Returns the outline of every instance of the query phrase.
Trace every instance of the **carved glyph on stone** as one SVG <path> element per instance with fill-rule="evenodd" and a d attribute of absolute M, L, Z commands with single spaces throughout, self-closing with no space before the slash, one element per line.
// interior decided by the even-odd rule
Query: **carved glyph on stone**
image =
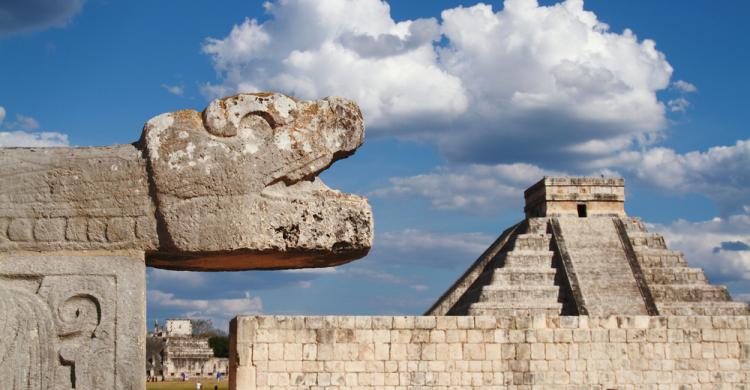
<path fill-rule="evenodd" d="M 160 115 L 146 122 L 141 139 L 136 144 L 91 148 L 13 148 L 0 150 L 0 175 L 4 183 L 0 190 L 0 251 L 23 250 L 51 250 L 136 249 L 146 251 L 147 264 L 161 268 L 204 270 L 277 269 L 339 265 L 365 255 L 372 244 L 373 226 L 371 210 L 365 198 L 336 191 L 325 186 L 316 176 L 337 160 L 350 155 L 365 141 L 362 114 L 355 103 L 338 97 L 306 102 L 275 93 L 243 94 L 211 102 L 203 113 L 185 110 Z"/>
<path fill-rule="evenodd" d="M 92 390 L 101 389 L 143 389 L 141 370 L 143 363 L 145 288 L 143 257 L 132 253 L 113 253 L 109 256 L 64 254 L 46 255 L 17 253 L 10 255 L 0 255 L 0 326 L 4 334 L 0 341 L 0 378 L 3 388 L 23 390 L 76 389 Z"/>
<path fill-rule="evenodd" d="M 64 377 L 73 376 L 76 389 L 100 389 L 113 387 L 113 375 L 98 375 L 97 373 L 114 372 L 115 311 L 117 306 L 114 294 L 116 290 L 116 278 L 109 276 L 90 276 L 70 275 L 68 276 L 49 276 L 44 278 L 39 291 L 40 296 L 45 296 L 51 310 L 59 342 L 59 358 L 65 368 L 70 366 L 70 370 L 61 370 Z"/>

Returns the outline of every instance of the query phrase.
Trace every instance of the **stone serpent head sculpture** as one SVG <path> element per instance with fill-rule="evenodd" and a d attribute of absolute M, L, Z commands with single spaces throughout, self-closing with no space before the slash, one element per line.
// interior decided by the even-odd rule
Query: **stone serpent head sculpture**
<path fill-rule="evenodd" d="M 95 148 L 7 148 L 0 151 L 0 173 L 10 184 L 0 189 L 0 250 L 46 250 L 127 249 L 144 250 L 148 265 L 174 269 L 209 270 L 276 269 L 338 265 L 366 255 L 372 244 L 373 229 L 372 212 L 365 198 L 329 189 L 316 176 L 337 160 L 351 155 L 365 141 L 362 113 L 353 101 L 332 97 L 314 101 L 304 101 L 276 93 L 250 93 L 213 100 L 203 112 L 185 110 L 162 114 L 147 121 L 140 140 L 134 144 Z"/>

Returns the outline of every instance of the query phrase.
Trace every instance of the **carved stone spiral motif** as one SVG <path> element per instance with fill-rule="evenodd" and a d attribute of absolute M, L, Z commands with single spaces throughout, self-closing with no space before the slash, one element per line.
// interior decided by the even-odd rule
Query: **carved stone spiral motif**
<path fill-rule="evenodd" d="M 5 381 L 10 377 L 10 383 L 4 382 L 2 388 L 30 390 L 69 389 L 88 390 L 113 388 L 114 357 L 115 315 L 116 306 L 114 278 L 108 276 L 45 276 L 38 283 L 39 287 L 35 294 L 27 288 L 0 288 L 0 330 L 4 336 L 0 341 L 0 377 Z"/>

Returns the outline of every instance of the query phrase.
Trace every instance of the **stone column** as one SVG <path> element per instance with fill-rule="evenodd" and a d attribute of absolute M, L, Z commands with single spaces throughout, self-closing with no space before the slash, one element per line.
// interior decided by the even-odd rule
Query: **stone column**
<path fill-rule="evenodd" d="M 0 376 L 3 388 L 31 390 L 68 389 L 145 389 L 143 370 L 145 366 L 145 266 L 144 253 L 139 251 L 61 251 L 57 252 L 18 252 L 0 253 L 0 327 L 4 331 L 0 345 Z"/>

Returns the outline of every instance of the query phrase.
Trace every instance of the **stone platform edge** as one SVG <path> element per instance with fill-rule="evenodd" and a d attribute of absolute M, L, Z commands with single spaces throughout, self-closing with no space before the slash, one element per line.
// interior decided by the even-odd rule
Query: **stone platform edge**
<path fill-rule="evenodd" d="M 612 316 L 604 318 L 581 316 L 540 316 L 529 317 L 411 316 L 238 316 L 230 322 L 230 389 L 337 389 L 342 388 L 385 389 L 403 389 L 417 387 L 444 388 L 549 389 L 597 388 L 606 389 L 664 388 L 672 389 L 745 388 L 750 381 L 750 316 Z"/>

